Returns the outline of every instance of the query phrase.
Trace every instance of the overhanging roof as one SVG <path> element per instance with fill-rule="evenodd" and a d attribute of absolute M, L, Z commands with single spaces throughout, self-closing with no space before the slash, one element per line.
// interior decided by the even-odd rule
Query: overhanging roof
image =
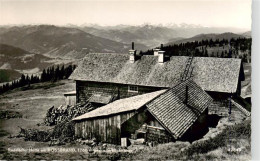
<path fill-rule="evenodd" d="M 170 89 L 169 90 L 150 102 L 146 105 L 149 111 L 163 126 L 167 128 L 174 137 L 176 139 L 180 138 L 186 132 L 213 101 L 213 99 L 195 83 L 191 80 L 187 80 L 179 84 Z M 185 104 L 186 94 L 187 96 L 187 104 Z M 187 93 L 185 92 L 187 88 Z"/>
<path fill-rule="evenodd" d="M 107 82 L 125 84 L 129 84 L 146 86 L 165 87 L 172 87 L 175 82 L 179 80 L 181 75 L 184 71 L 188 57 L 184 56 L 172 56 L 169 61 L 167 61 L 163 64 L 158 64 L 158 57 L 147 55 L 142 56 L 141 58 L 134 63 L 130 63 L 129 59 L 129 55 L 125 54 L 109 53 L 89 53 L 74 71 L 69 79 L 86 81 Z M 193 72 L 193 79 L 203 90 L 220 92 L 235 93 L 237 89 L 241 65 L 241 60 L 233 58 L 224 58 L 202 57 L 194 57 L 192 62 Z"/>
<path fill-rule="evenodd" d="M 73 119 L 74 121 L 81 120 L 98 117 L 103 116 L 107 116 L 124 112 L 130 111 L 137 110 L 143 106 L 149 101 L 156 97 L 162 93 L 166 91 L 167 90 L 162 90 L 154 92 L 140 95 L 139 95 L 123 99 L 120 99 L 115 101 L 111 103 L 96 109 L 92 111 L 82 115 Z"/>

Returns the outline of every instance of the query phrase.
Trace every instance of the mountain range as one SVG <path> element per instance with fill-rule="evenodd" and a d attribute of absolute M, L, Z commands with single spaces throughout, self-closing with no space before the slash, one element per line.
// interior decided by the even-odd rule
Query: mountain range
<path fill-rule="evenodd" d="M 227 28 L 210 28 L 184 24 L 179 26 L 177 25 L 171 24 L 167 26 L 144 24 L 146 25 L 135 26 L 123 25 L 113 26 L 85 25 L 80 26 L 72 25 L 65 26 L 42 25 L 12 26 L 0 26 L 0 70 L 10 73 L 12 71 L 16 76 L 20 73 L 33 73 L 38 72 L 50 65 L 54 64 L 76 62 L 90 52 L 104 52 L 123 53 L 127 54 L 129 49 L 131 48 L 131 42 L 135 42 L 135 49 L 145 51 L 163 44 L 169 45 L 176 43 L 186 43 L 184 42 L 206 39 L 226 39 L 242 37 L 251 37 L 251 31 L 243 32 L 239 29 Z"/>
<path fill-rule="evenodd" d="M 134 41 L 138 43 L 143 44 L 151 48 L 170 42 L 177 39 L 177 40 L 189 38 L 201 34 L 208 34 L 213 33 L 218 34 L 226 32 L 241 33 L 245 30 L 234 28 L 228 28 L 206 27 L 196 25 L 182 24 L 178 25 L 174 24 L 169 24 L 164 26 L 162 25 L 157 25 L 143 24 L 145 25 L 133 26 L 126 25 L 110 26 L 89 25 L 85 26 L 73 26 L 93 35 L 109 39 L 114 41 L 126 43 L 129 42 Z"/>
<path fill-rule="evenodd" d="M 74 58 L 83 58 L 86 53 L 93 52 L 117 52 L 119 53 L 126 52 L 130 49 L 131 45 L 130 46 L 131 41 L 127 44 L 118 42 L 104 38 L 98 37 L 88 33 L 76 28 L 60 27 L 49 25 L 41 25 L 37 26 L 29 26 L 13 27 L 6 29 L 5 27 L 0 33 L 0 43 L 6 44 L 21 48 L 32 53 L 41 54 L 49 57 Z M 146 48 L 146 46 L 136 44 L 136 48 Z"/>

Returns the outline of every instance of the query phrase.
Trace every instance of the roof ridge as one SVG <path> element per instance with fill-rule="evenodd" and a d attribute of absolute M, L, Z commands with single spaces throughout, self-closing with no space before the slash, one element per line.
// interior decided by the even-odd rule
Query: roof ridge
<path fill-rule="evenodd" d="M 185 67 L 185 61 L 189 56 L 172 56 L 170 60 L 161 65 L 155 62 L 158 60 L 152 55 L 146 55 L 134 63 L 129 63 L 129 55 L 120 53 L 104 53 L 100 54 L 94 53 L 90 53 L 85 56 L 83 63 L 76 68 L 69 78 L 71 79 L 84 81 L 103 82 L 125 84 L 132 84 L 142 86 L 150 86 L 168 88 L 172 87 L 179 78 Z M 192 79 L 206 91 L 215 91 L 228 93 L 237 89 L 237 81 L 239 77 L 239 71 L 241 64 L 241 60 L 234 58 L 223 58 L 201 57 L 194 57 L 192 64 L 194 67 Z"/>

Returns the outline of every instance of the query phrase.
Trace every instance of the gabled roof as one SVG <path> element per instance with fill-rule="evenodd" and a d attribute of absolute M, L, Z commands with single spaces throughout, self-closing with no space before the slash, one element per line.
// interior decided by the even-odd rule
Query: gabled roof
<path fill-rule="evenodd" d="M 174 87 L 169 89 L 168 91 L 162 94 L 158 97 L 146 105 L 150 113 L 173 135 L 175 139 L 179 138 L 188 130 L 199 117 L 212 102 L 212 98 L 195 83 L 191 80 L 187 80 L 181 83 Z M 186 92 L 186 88 L 188 97 L 187 104 L 185 104 Z"/>
<path fill-rule="evenodd" d="M 161 90 L 155 92 L 139 95 L 123 99 L 120 99 L 115 101 L 111 103 L 96 109 L 92 111 L 75 118 L 72 120 L 82 120 L 97 117 L 103 116 L 107 116 L 124 112 L 137 110 L 143 106 L 148 102 L 156 97 L 166 91 L 167 90 Z"/>
<path fill-rule="evenodd" d="M 167 90 L 162 90 L 154 92 L 118 100 L 109 104 L 82 115 L 73 119 L 75 121 L 81 120 L 103 116 L 107 116 L 124 112 L 137 110 L 142 107 L 146 106 L 149 112 L 160 122 L 162 126 L 166 128 L 173 136 L 176 139 L 180 138 L 193 124 L 212 102 L 212 98 L 195 83 L 191 80 L 187 80 Z M 188 102 L 186 105 L 184 102 L 186 95 L 186 89 L 188 89 Z"/>
<path fill-rule="evenodd" d="M 170 60 L 162 64 L 158 64 L 158 57 L 150 55 L 144 55 L 134 63 L 130 63 L 129 59 L 129 55 L 125 54 L 107 53 L 89 53 L 74 71 L 69 79 L 89 81 L 106 82 L 137 85 L 161 87 L 172 87 L 175 82 L 179 80 L 181 75 L 184 71 L 188 57 L 184 56 L 174 56 L 170 57 Z M 207 91 L 229 92 L 236 92 L 238 83 L 239 73 L 240 75 L 241 60 L 233 58 L 224 58 L 202 57 L 194 57 L 192 62 L 193 72 L 193 80 L 203 89 Z"/>

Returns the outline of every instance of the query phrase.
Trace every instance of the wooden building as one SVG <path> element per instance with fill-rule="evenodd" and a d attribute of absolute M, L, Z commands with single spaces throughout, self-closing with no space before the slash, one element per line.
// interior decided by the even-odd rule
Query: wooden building
<path fill-rule="evenodd" d="M 93 139 L 94 137 L 98 141 L 117 144 L 120 144 L 121 138 L 125 138 L 125 137 L 134 139 L 139 138 L 143 138 L 147 141 L 155 141 L 160 143 L 178 140 L 192 140 L 207 128 L 207 122 L 208 106 L 212 103 L 212 98 L 195 83 L 191 80 L 187 80 L 178 84 L 171 88 L 148 93 L 139 95 L 117 100 L 111 103 L 96 109 L 73 119 L 75 122 L 75 129 L 76 137 L 87 139 Z"/>
<path fill-rule="evenodd" d="M 195 82 L 214 99 L 214 105 L 209 108 L 209 112 L 220 114 L 224 112 L 228 113 L 227 104 L 228 98 L 232 95 L 234 98 L 240 95 L 241 89 L 241 83 L 244 79 L 244 73 L 243 66 L 241 59 L 231 58 L 199 57 L 177 56 L 168 57 L 163 51 L 155 50 L 155 55 L 138 55 L 135 50 L 130 50 L 129 54 L 107 53 L 92 53 L 88 54 L 73 72 L 69 79 L 72 79 L 76 81 L 76 103 L 84 104 L 87 102 L 92 102 L 99 107 L 112 102 L 115 100 L 165 89 L 168 89 L 187 78 L 191 78 Z M 224 104 L 225 107 L 219 110 L 217 104 Z"/>
<path fill-rule="evenodd" d="M 68 106 L 68 105 L 72 106 L 76 105 L 76 91 L 72 91 L 70 92 L 64 93 L 65 101 L 66 106 Z"/>
<path fill-rule="evenodd" d="M 173 56 L 159 63 L 159 56 L 148 55 L 144 55 L 140 57 L 133 62 L 131 62 L 128 54 L 106 53 L 89 53 L 83 60 L 68 79 L 72 79 L 76 81 L 77 103 L 83 103 L 96 93 L 105 93 L 122 98 L 130 97 L 131 96 L 169 88 L 178 83 L 186 67 L 189 57 L 185 56 Z M 240 95 L 241 87 L 241 83 L 244 79 L 244 73 L 241 59 L 229 58 L 198 57 L 194 57 L 190 65 L 190 74 L 192 78 L 202 89 L 206 91 L 216 99 L 227 98 L 231 93 L 234 95 Z"/>

